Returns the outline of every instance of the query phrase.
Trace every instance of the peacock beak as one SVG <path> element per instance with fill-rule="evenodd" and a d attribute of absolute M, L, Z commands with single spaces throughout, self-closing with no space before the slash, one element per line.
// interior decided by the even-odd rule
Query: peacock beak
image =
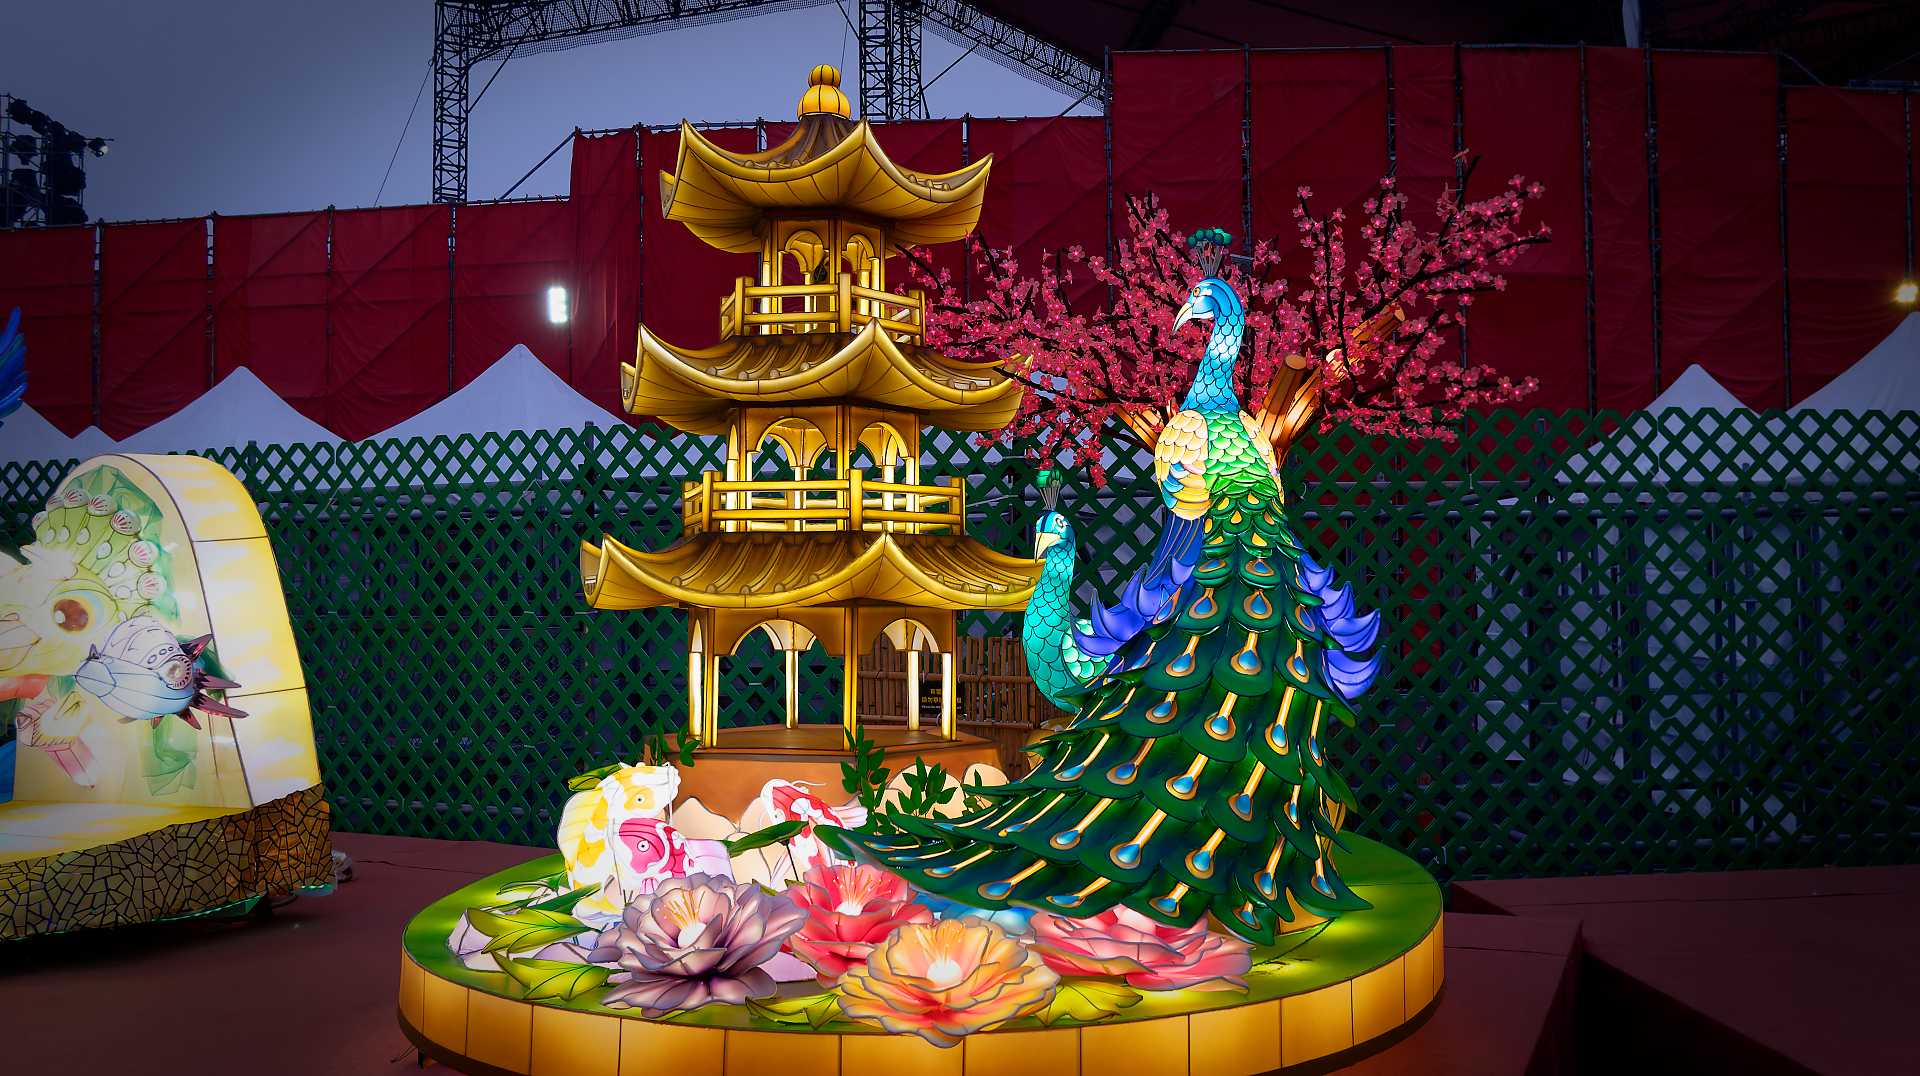
<path fill-rule="evenodd" d="M 1061 537 L 1058 533 L 1047 531 L 1041 531 L 1036 534 L 1034 545 L 1034 558 L 1039 559 L 1052 547 L 1060 541 Z"/>
<path fill-rule="evenodd" d="M 1183 325 L 1194 319 L 1194 313 L 1191 301 L 1185 303 L 1178 309 L 1172 330 L 1177 333 Z"/>

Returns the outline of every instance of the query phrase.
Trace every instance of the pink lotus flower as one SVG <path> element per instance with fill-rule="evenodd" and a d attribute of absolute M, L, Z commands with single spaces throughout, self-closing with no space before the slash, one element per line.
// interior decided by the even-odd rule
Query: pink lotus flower
<path fill-rule="evenodd" d="M 855 966 L 864 966 L 875 946 L 904 923 L 932 923 L 932 909 L 916 901 L 915 891 L 901 878 L 872 866 L 820 864 L 809 871 L 803 881 L 785 891 L 807 914 L 807 922 L 788 940 L 789 949 L 817 971 L 820 979 L 831 984 Z"/>
<path fill-rule="evenodd" d="M 588 959 L 599 964 L 619 964 L 603 1003 L 615 1007 L 639 1007 L 648 1018 L 717 1001 L 735 1004 L 774 993 L 775 980 L 761 967 L 778 953 L 784 941 L 805 922 L 806 914 L 785 897 L 768 893 L 751 883 L 734 884 L 726 880 L 699 874 L 664 881 L 653 894 L 640 897 L 627 907 L 620 923 L 596 936 Z"/>
<path fill-rule="evenodd" d="M 973 919 L 950 919 L 931 924 L 905 924 L 872 950 L 866 963 L 850 969 L 840 982 L 842 1011 L 854 1019 L 875 1023 L 896 1034 L 915 1034 L 939 1047 L 951 1047 L 971 1032 L 992 1029 L 1009 1021 L 1044 1009 L 1054 996 L 1060 978 L 1039 959 L 992 923 Z"/>
<path fill-rule="evenodd" d="M 1246 990 L 1245 975 L 1251 966 L 1250 947 L 1245 941 L 1208 931 L 1203 922 L 1184 927 L 1168 926 L 1122 905 L 1089 918 L 1072 919 L 1042 911 L 1030 920 L 1036 936 L 1029 946 L 1052 970 L 1067 976 L 1119 976 L 1135 988 L 1149 990 Z"/>

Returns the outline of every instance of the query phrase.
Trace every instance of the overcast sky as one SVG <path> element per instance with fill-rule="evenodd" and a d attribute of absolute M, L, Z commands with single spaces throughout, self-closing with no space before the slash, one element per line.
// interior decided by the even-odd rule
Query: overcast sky
<path fill-rule="evenodd" d="M 167 2 L 59 1 L 12 5 L 0 34 L 0 92 L 15 94 L 78 132 L 115 139 L 109 156 L 88 163 L 87 212 L 111 220 L 310 209 L 429 201 L 431 88 L 422 89 L 432 49 L 432 4 L 426 0 L 329 0 L 311 3 L 186 0 Z M 842 67 L 851 94 L 854 59 L 846 17 L 831 3 L 615 41 L 588 40 L 573 48 L 511 59 L 475 110 L 470 128 L 469 197 L 497 197 L 575 127 L 594 128 L 708 119 L 790 118 L 810 65 L 824 61 Z M 1067 107 L 1071 98 L 1011 73 L 976 53 L 968 56 L 927 91 L 932 115 L 1052 115 Z M 516 193 L 565 194 L 568 162 L 564 150 Z M 924 79 L 934 79 L 962 50 L 928 31 L 923 48 Z M 497 65 L 488 61 L 475 71 L 471 92 L 478 93 Z"/>

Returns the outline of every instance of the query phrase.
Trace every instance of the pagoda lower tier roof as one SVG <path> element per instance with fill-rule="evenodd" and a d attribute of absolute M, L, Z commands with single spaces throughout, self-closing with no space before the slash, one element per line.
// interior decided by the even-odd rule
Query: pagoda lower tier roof
<path fill-rule="evenodd" d="M 852 334 L 830 332 L 735 336 L 712 348 L 689 350 L 669 344 L 641 326 L 635 364 L 622 366 L 622 400 L 629 413 L 651 416 L 685 432 L 704 435 L 725 434 L 730 410 L 743 404 L 854 402 L 918 413 L 928 424 L 953 430 L 986 431 L 1007 425 L 1019 408 L 1023 387 L 991 364 L 963 363 L 919 346 L 896 341 L 875 322 Z"/>
<path fill-rule="evenodd" d="M 581 544 L 581 573 L 585 599 L 592 608 L 622 610 L 670 606 L 753 609 L 883 603 L 933 609 L 1023 610 L 1042 571 L 1042 561 L 1000 554 L 968 536 L 855 531 L 826 532 L 706 532 L 689 536 L 658 552 L 638 552 L 611 538 Z"/>

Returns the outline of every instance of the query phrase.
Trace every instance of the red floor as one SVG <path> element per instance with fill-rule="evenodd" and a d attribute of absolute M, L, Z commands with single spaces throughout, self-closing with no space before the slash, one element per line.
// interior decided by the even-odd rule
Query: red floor
<path fill-rule="evenodd" d="M 1636 1037 L 1665 1039 L 1643 1055 L 1659 1056 L 1677 1070 L 1695 1061 L 1715 1071 L 1845 1074 L 1920 1073 L 1920 1037 L 1912 1018 L 1920 992 L 1920 865 L 1904 867 L 1652 875 L 1459 883 L 1452 887 L 1451 905 L 1579 924 L 1588 959 L 1581 1002 L 1589 1054 L 1612 1046 L 1630 1052 Z M 1592 1026 L 1609 1018 L 1616 1027 Z"/>
<path fill-rule="evenodd" d="M 1575 1072 L 1594 1059 L 1593 999 L 1601 1000 L 1606 1018 L 1640 1020 L 1645 1026 L 1601 1027 L 1602 1042 L 1692 1035 L 1706 1072 L 1740 1071 L 1920 1072 L 1920 1056 L 1906 1045 L 1904 1016 L 1920 993 L 1913 923 L 1920 867 L 1887 871 L 1778 872 L 1465 884 L 1454 887 L 1456 910 L 1447 916 L 1447 988 L 1433 1014 L 1403 1041 L 1348 1070 L 1372 1076 Z M 261 921 L 185 924 L 0 947 L 0 1031 L 10 1072 L 136 1072 L 144 1074 L 351 1074 L 414 1070 L 412 1055 L 394 1023 L 399 931 L 415 910 L 472 879 L 543 851 L 502 845 L 337 834 L 335 844 L 355 857 L 357 879 L 328 898 L 304 898 Z"/>

